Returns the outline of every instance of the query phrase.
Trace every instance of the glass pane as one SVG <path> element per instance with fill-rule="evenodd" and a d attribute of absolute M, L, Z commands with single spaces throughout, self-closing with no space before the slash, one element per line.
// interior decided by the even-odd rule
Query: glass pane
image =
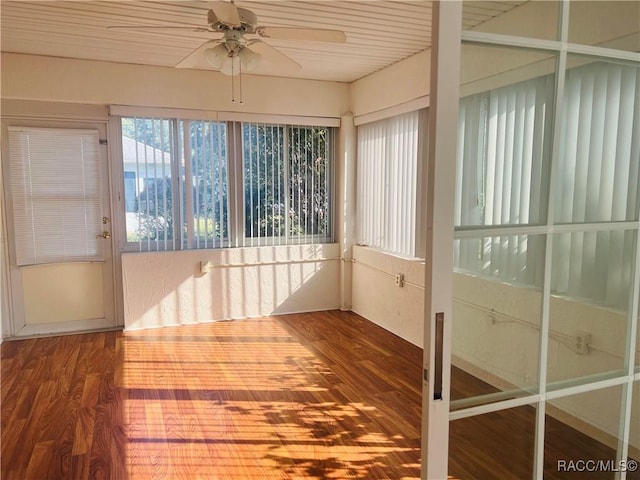
<path fill-rule="evenodd" d="M 327 241 L 331 235 L 330 228 L 330 221 L 331 129 L 323 127 L 308 127 L 290 126 L 288 130 L 289 147 L 288 156 L 289 193 L 289 223 L 288 232 L 291 237 L 311 239 L 315 241 Z"/>
<path fill-rule="evenodd" d="M 182 165 L 185 172 L 185 182 L 183 190 L 183 207 L 185 211 L 185 223 L 182 228 L 187 239 L 192 239 L 191 248 L 199 248 L 222 247 L 228 238 L 228 207 L 226 145 L 226 127 L 224 123 L 201 121 L 189 121 L 189 146 L 190 152 L 189 179 L 186 178 L 186 165 Z M 181 122 L 181 128 L 184 128 L 185 122 Z"/>
<path fill-rule="evenodd" d="M 245 123 L 243 129 L 244 183 L 245 207 L 245 236 L 251 239 L 250 244 L 254 246 L 254 238 L 259 245 L 261 238 L 285 237 L 287 221 L 285 202 L 286 192 L 284 130 L 283 126 Z"/>
<path fill-rule="evenodd" d="M 627 317 L 635 242 L 635 231 L 603 231 L 599 232 L 581 232 L 558 234 L 554 235 L 553 248 L 548 357 L 548 375 L 549 389 L 559 388 L 567 384 L 587 382 L 590 376 L 622 371 L 625 364 L 624 359 L 628 321 Z"/>
<path fill-rule="evenodd" d="M 621 398 L 622 387 L 618 386 L 574 395 L 547 402 L 545 425 L 545 464 L 544 479 L 586 478 L 611 479 L 615 478 L 615 470 L 619 468 L 615 458 L 618 445 Z"/>
<path fill-rule="evenodd" d="M 461 226 L 521 224 L 539 224 L 546 222 L 550 148 L 550 127 L 552 119 L 555 57 L 547 52 L 543 53 L 517 49 L 463 45 L 462 66 L 462 79 L 458 134 L 458 151 L 456 175 L 455 224 Z"/>
<path fill-rule="evenodd" d="M 536 406 L 524 406 L 496 412 L 450 421 L 448 474 L 449 478 L 462 479 L 483 479 L 506 478 L 528 479 L 533 477 L 533 467 L 536 412 Z"/>
<path fill-rule="evenodd" d="M 165 119 L 139 118 L 122 118 L 122 137 L 124 184 L 124 199 L 126 214 L 126 234 L 127 242 L 137 242 L 139 246 L 151 250 L 162 250 L 174 248 L 174 219 L 172 202 L 171 162 L 173 157 L 172 144 L 172 121 Z"/>
<path fill-rule="evenodd" d="M 545 237 L 541 235 L 522 235 L 456 240 L 454 246 L 454 271 L 452 361 L 452 409 L 459 409 L 478 404 L 522 396 L 537 391 L 541 308 L 542 299 L 541 289 L 544 266 Z"/>
<path fill-rule="evenodd" d="M 640 51 L 640 3 L 636 1 L 614 1 L 610 0 L 592 1 L 578 1 L 572 0 L 570 4 L 569 29 L 569 42 L 604 47 L 627 51 Z"/>
<path fill-rule="evenodd" d="M 508 2 L 504 1 L 482 2 L 466 0 L 463 5 L 463 30 L 468 30 L 545 39 L 556 39 L 559 13 L 559 1 L 536 1 L 528 2 L 524 1 Z"/>
<path fill-rule="evenodd" d="M 640 100 L 640 67 L 618 63 L 614 64 L 573 55 L 569 57 L 564 93 L 562 130 L 560 138 L 560 152 L 557 171 L 555 220 L 559 223 L 569 223 L 634 220 L 638 218 L 638 188 L 640 177 L 638 146 L 640 142 L 640 116 L 637 105 Z"/>

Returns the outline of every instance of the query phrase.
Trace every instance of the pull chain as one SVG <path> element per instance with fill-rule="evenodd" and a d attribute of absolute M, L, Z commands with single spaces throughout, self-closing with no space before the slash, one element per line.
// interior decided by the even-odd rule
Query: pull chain
<path fill-rule="evenodd" d="M 235 103 L 235 98 L 234 79 L 234 64 L 233 57 L 229 57 L 231 58 L 231 85 L 232 99 L 232 103 Z"/>
<path fill-rule="evenodd" d="M 243 62 L 239 61 L 239 82 L 240 100 L 239 104 L 243 104 L 242 82 L 242 63 Z"/>

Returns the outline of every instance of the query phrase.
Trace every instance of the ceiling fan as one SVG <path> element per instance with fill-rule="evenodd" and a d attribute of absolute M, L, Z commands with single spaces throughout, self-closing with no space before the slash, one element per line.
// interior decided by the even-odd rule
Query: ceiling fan
<path fill-rule="evenodd" d="M 302 67 L 297 62 L 261 39 L 271 39 L 341 43 L 346 43 L 346 35 L 342 31 L 327 29 L 260 26 L 256 15 L 250 10 L 236 6 L 233 0 L 229 2 L 223 1 L 206 2 L 210 8 L 207 13 L 207 25 L 188 26 L 184 25 L 129 25 L 111 26 L 106 28 L 145 30 L 150 29 L 181 29 L 199 32 L 222 34 L 222 37 L 205 42 L 175 65 L 176 68 L 195 68 L 203 64 L 203 59 L 214 69 L 231 76 L 254 70 L 263 60 L 280 70 L 294 71 Z"/>

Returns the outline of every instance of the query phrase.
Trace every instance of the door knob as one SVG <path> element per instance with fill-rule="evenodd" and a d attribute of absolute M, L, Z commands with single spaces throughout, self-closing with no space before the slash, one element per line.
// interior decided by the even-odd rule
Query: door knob
<path fill-rule="evenodd" d="M 102 234 L 96 235 L 96 238 L 101 238 L 108 239 L 112 236 L 111 235 L 109 231 L 103 231 Z"/>

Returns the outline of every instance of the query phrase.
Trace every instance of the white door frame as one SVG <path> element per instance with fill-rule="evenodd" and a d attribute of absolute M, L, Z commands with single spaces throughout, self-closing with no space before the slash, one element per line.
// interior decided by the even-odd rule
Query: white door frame
<path fill-rule="evenodd" d="M 451 352 L 451 338 L 454 222 L 454 201 L 458 116 L 462 12 L 462 1 L 433 1 L 433 23 L 430 70 L 429 154 L 427 168 L 425 275 L 425 297 L 422 414 L 422 479 L 447 479 L 448 459 Z"/>
<path fill-rule="evenodd" d="M 3 222 L 6 228 L 6 251 L 4 255 L 6 270 L 7 284 L 4 288 L 9 304 L 4 310 L 10 318 L 2 318 L 3 339 L 16 338 L 66 333 L 75 333 L 94 330 L 103 330 L 119 328 L 120 322 L 119 310 L 116 306 L 117 287 L 116 274 L 116 260 L 113 247 L 113 234 L 109 240 L 105 239 L 105 266 L 103 278 L 105 318 L 30 325 L 26 324 L 23 298 L 22 273 L 12 262 L 15 257 L 11 228 L 12 220 L 8 179 L 6 169 L 3 169 L 3 208 L 2 212 Z M 32 117 L 8 116 L 2 118 L 2 135 L 6 139 L 8 125 L 50 128 L 90 129 L 99 131 L 99 140 L 107 140 L 109 133 L 106 119 L 71 119 L 47 117 L 41 118 L 37 116 Z M 105 230 L 110 230 L 113 225 L 110 164 L 110 154 L 106 145 L 101 142 L 100 149 L 101 162 L 104 166 L 101 180 L 103 187 L 103 213 L 110 219 L 109 224 L 105 225 Z M 2 142 L 2 157 L 8 158 L 8 142 Z"/>

